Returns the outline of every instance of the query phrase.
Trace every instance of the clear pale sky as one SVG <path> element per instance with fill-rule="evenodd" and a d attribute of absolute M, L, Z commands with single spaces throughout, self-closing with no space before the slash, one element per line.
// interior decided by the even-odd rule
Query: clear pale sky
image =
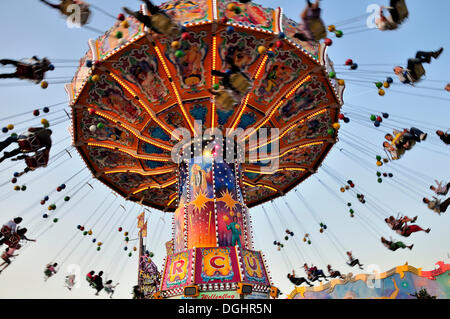
<path fill-rule="evenodd" d="M 361 272 L 345 265 L 343 247 L 351 251 L 365 265 L 376 264 L 382 272 L 405 262 L 429 270 L 440 260 L 449 261 L 450 241 L 448 230 L 450 219 L 449 213 L 439 216 L 427 209 L 421 200 L 423 196 L 431 196 L 429 186 L 436 179 L 450 181 L 449 161 L 450 147 L 442 143 L 433 132 L 438 128 L 446 130 L 450 127 L 450 92 L 425 88 L 444 88 L 450 68 L 450 38 L 446 34 L 450 2 L 442 0 L 428 1 L 408 0 L 410 17 L 399 30 L 391 32 L 370 31 L 345 35 L 340 40 L 333 37 L 334 43 L 328 52 L 338 69 L 338 76 L 358 81 L 347 81 L 344 110 L 352 121 L 342 125 L 339 142 L 324 161 L 324 167 L 338 173 L 343 181 L 351 179 L 365 196 L 371 210 L 359 204 L 354 194 L 338 192 L 341 186 L 321 168 L 318 173 L 297 188 L 332 235 L 319 234 L 319 225 L 292 191 L 285 198 L 301 222 L 301 227 L 286 208 L 283 198 L 275 201 L 281 212 L 281 219 L 270 203 L 264 206 L 277 233 L 275 238 L 260 207 L 250 209 L 256 236 L 255 247 L 264 252 L 275 284 L 287 295 L 294 287 L 286 279 L 287 272 L 295 268 L 297 274 L 304 276 L 301 267 L 305 261 L 324 269 L 328 263 L 342 272 Z M 90 175 L 86 169 L 68 183 L 65 191 L 53 194 L 44 207 L 38 201 L 85 166 L 76 152 L 72 151 L 72 159 L 66 155 L 44 170 L 35 171 L 20 179 L 19 185 L 27 185 L 26 192 L 14 192 L 12 183 L 5 183 L 24 165 L 5 161 L 0 166 L 1 223 L 19 215 L 25 216 L 23 224 L 29 228 L 29 237 L 39 239 L 17 252 L 21 255 L 0 276 L 0 298 L 99 298 L 86 283 L 83 276 L 91 270 L 103 270 L 109 279 L 119 283 L 115 298 L 131 298 L 131 287 L 137 282 L 137 259 L 135 254 L 130 259 L 124 249 L 123 235 L 116 230 L 119 225 L 136 237 L 135 224 L 138 206 L 112 195 L 105 185 L 91 180 L 94 191 L 85 186 L 69 203 L 63 204 L 61 198 L 72 193 L 78 184 Z M 69 29 L 59 14 L 35 0 L 17 0 L 0 2 L 0 23 L 3 28 L 0 58 L 25 58 L 36 55 L 56 60 L 57 69 L 49 75 L 51 82 L 62 82 L 72 77 L 78 63 L 63 60 L 78 60 L 88 49 L 87 41 L 98 36 L 96 32 L 86 29 Z M 0 127 L 15 123 L 18 134 L 30 125 L 40 126 L 39 120 L 31 114 L 33 109 L 68 101 L 62 84 L 51 84 L 47 90 L 22 82 L 4 79 L 0 84 Z M 442 46 L 446 49 L 439 60 L 426 65 L 427 79 L 416 88 L 394 85 L 384 97 L 379 97 L 375 85 L 363 81 L 382 80 L 392 73 L 392 65 L 403 64 L 419 50 L 435 50 Z M 428 140 L 407 154 L 399 162 L 376 169 L 375 155 L 382 154 L 382 137 L 396 126 L 400 129 L 411 126 L 422 128 L 429 133 Z M 398 212 L 419 217 L 418 225 L 433 228 L 430 234 L 419 233 L 402 239 L 407 244 L 414 243 L 414 250 L 388 251 L 379 241 L 379 235 L 401 239 L 382 222 L 384 217 Z M 159 268 L 165 255 L 164 243 L 171 237 L 171 215 L 151 209 L 147 243 Z M 369 5 L 377 2 L 373 0 L 322 0 L 323 18 L 327 25 L 363 15 Z M 51 128 L 54 132 L 52 155 L 70 147 L 69 120 Z M 259 0 L 260 4 L 271 8 L 282 7 L 286 15 L 297 20 L 305 1 L 279 1 Z M 92 0 L 88 1 L 115 16 L 123 5 L 137 9 L 140 1 Z M 70 292 L 63 287 L 65 273 L 69 264 L 80 265 L 82 286 Z M 91 223 L 99 220 L 92 230 L 104 244 L 102 251 L 98 252 L 90 237 L 85 239 L 75 226 L 85 223 L 92 214 Z M 43 272 L 45 265 L 56 257 L 58 262 L 65 262 L 58 275 L 44 283 Z M 114 20 L 95 9 L 91 27 L 101 30 L 109 29 Z M 363 111 L 362 107 L 392 114 L 383 124 L 376 130 L 369 119 L 370 111 Z M 58 205 L 55 215 L 61 220 L 52 226 L 52 222 L 41 217 L 47 206 L 54 202 Z M 66 104 L 54 108 L 46 117 L 54 123 L 65 117 Z M 342 66 L 349 57 L 360 64 L 361 73 L 350 73 Z M 376 170 L 394 173 L 393 181 L 377 184 Z M 302 242 L 303 230 L 311 234 L 313 243 L 310 247 Z M 356 212 L 354 220 L 349 217 L 347 202 L 352 202 Z M 284 239 L 286 226 L 296 234 L 287 243 Z M 282 241 L 285 246 L 280 253 L 273 244 L 274 240 Z M 318 182 L 317 177 L 336 194 L 331 193 Z M 12 119 L 3 119 L 24 112 L 28 114 Z M 95 210 L 107 195 L 105 203 L 94 215 Z M 350 27 L 365 25 L 364 18 Z M 345 156 L 345 151 L 353 155 L 355 162 Z M 353 31 L 342 26 L 345 34 Z M 378 0 L 378 4 L 386 4 L 387 0 Z M 374 70 L 373 75 L 362 70 Z M 0 68 L 1 72 L 12 69 Z M 119 207 L 124 204 L 126 211 Z"/>

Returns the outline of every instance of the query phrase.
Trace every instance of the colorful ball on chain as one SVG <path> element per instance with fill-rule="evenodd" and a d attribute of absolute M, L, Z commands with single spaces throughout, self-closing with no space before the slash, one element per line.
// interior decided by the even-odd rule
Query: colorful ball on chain
<path fill-rule="evenodd" d="M 384 164 L 380 161 L 377 161 L 376 164 L 379 168 L 380 167 Z"/>
<path fill-rule="evenodd" d="M 14 125 L 13 124 L 9 124 L 5 127 L 9 130 L 13 130 L 14 129 Z"/>
<path fill-rule="evenodd" d="M 180 48 L 181 46 L 180 42 L 178 41 L 174 41 L 171 43 L 171 47 L 176 50 Z"/>
<path fill-rule="evenodd" d="M 340 124 L 338 123 L 333 123 L 332 127 L 336 130 L 339 130 L 340 128 Z"/>
<path fill-rule="evenodd" d="M 382 178 L 378 178 L 377 182 L 378 180 L 378 183 L 382 183 Z"/>
<path fill-rule="evenodd" d="M 351 120 L 347 117 L 344 118 L 344 123 L 349 123 L 350 121 Z"/>
<path fill-rule="evenodd" d="M 54 218 L 53 221 L 55 223 L 59 222 L 58 221 L 58 218 Z"/>
<path fill-rule="evenodd" d="M 70 198 L 71 197 L 67 196 L 64 198 L 64 202 L 65 200 L 66 202 L 70 200 Z"/>
<path fill-rule="evenodd" d="M 133 247 L 133 251 L 137 251 L 137 248 L 135 247 Z"/>
<path fill-rule="evenodd" d="M 393 82 L 393 78 L 391 77 L 387 77 L 386 81 L 388 84 L 392 84 Z"/>
<path fill-rule="evenodd" d="M 128 29 L 129 28 L 129 24 L 128 21 L 125 20 L 121 22 L 121 27 L 125 29 Z"/>
<path fill-rule="evenodd" d="M 340 86 L 344 86 L 345 84 L 345 80 L 341 79 L 340 80 L 339 78 L 338 83 Z"/>
<path fill-rule="evenodd" d="M 152 252 L 150 252 L 149 257 L 153 257 L 154 255 L 154 253 Z"/>
<path fill-rule="evenodd" d="M 385 90 L 381 89 L 378 91 L 378 93 L 380 96 L 384 96 L 385 94 Z"/>
<path fill-rule="evenodd" d="M 11 181 L 14 185 L 17 181 L 17 178 L 14 177 L 14 179 L 13 177 Z"/>
<path fill-rule="evenodd" d="M 43 218 L 45 219 L 49 217 L 48 214 L 43 214 Z"/>
<path fill-rule="evenodd" d="M 228 17 L 224 16 L 223 16 L 220 21 L 221 21 L 222 24 L 226 24 L 228 21 L 229 20 Z"/>
<path fill-rule="evenodd" d="M 101 250 L 101 247 L 98 247 L 96 248 L 98 252 L 99 251 Z"/>
<path fill-rule="evenodd" d="M 183 34 L 182 32 L 181 38 L 186 41 L 190 39 L 191 37 L 189 32 L 184 32 Z"/>
<path fill-rule="evenodd" d="M 380 126 L 380 122 L 379 121 L 375 121 L 374 124 L 375 127 L 379 127 Z"/>
<path fill-rule="evenodd" d="M 118 14 L 117 19 L 120 21 L 124 21 L 125 19 L 125 15 L 123 13 L 119 13 L 121 14 Z"/>
<path fill-rule="evenodd" d="M 100 123 L 97 124 L 97 128 L 99 129 L 103 129 L 104 128 L 104 124 L 100 122 Z"/>
<path fill-rule="evenodd" d="M 22 191 L 25 191 L 27 188 L 24 184 L 21 188 Z"/>
<path fill-rule="evenodd" d="M 236 4 L 232 3 L 229 3 L 227 6 L 227 10 L 232 11 L 234 11 L 236 7 Z"/>
<path fill-rule="evenodd" d="M 341 38 L 343 35 L 343 31 L 339 30 L 337 30 L 336 29 L 335 34 L 337 38 Z"/>
<path fill-rule="evenodd" d="M 8 131 L 9 130 L 5 127 L 3 127 L 2 130 L 3 133 L 7 133 Z"/>
<path fill-rule="evenodd" d="M 345 118 L 344 114 L 340 113 L 338 116 L 339 120 L 343 120 Z"/>
<path fill-rule="evenodd" d="M 384 88 L 389 88 L 390 86 L 391 85 L 387 82 L 384 82 L 383 85 Z"/>
<path fill-rule="evenodd" d="M 329 135 L 333 135 L 335 132 L 336 131 L 332 128 L 330 128 L 327 130 L 327 134 Z"/>
<path fill-rule="evenodd" d="M 40 85 L 42 89 L 44 89 L 48 88 L 48 82 L 46 81 L 42 81 Z"/>
<path fill-rule="evenodd" d="M 184 51 L 180 50 L 177 50 L 175 53 L 175 55 L 177 58 L 181 58 L 185 55 Z"/>
<path fill-rule="evenodd" d="M 353 60 L 351 59 L 347 59 L 345 63 L 346 66 L 351 66 L 353 64 Z"/>
<path fill-rule="evenodd" d="M 234 32 L 234 27 L 232 26 L 228 26 L 226 30 L 227 33 L 230 34 Z"/>
<path fill-rule="evenodd" d="M 115 35 L 115 36 L 117 39 L 121 39 L 123 37 L 123 33 L 121 31 L 117 31 Z"/>
<path fill-rule="evenodd" d="M 41 120 L 41 123 L 44 127 L 45 128 L 49 127 L 49 123 L 47 119 L 45 119 L 45 118 Z"/>
<path fill-rule="evenodd" d="M 88 232 L 86 230 L 85 232 L 84 230 L 83 235 L 86 236 Z"/>
<path fill-rule="evenodd" d="M 15 186 L 14 189 L 16 191 L 20 191 L 20 186 Z"/>
<path fill-rule="evenodd" d="M 86 67 L 90 68 L 94 65 L 93 64 L 92 60 L 86 60 Z"/>
<path fill-rule="evenodd" d="M 39 116 L 40 114 L 39 109 L 38 111 L 37 109 L 33 111 L 33 115 L 35 116 Z"/>
<path fill-rule="evenodd" d="M 335 25 L 329 25 L 328 28 L 329 33 L 330 32 L 334 32 L 336 30 Z"/>
<path fill-rule="evenodd" d="M 92 241 L 94 244 L 96 241 L 95 237 Z"/>
<path fill-rule="evenodd" d="M 260 55 L 264 54 L 267 50 L 268 49 L 264 46 L 258 46 L 257 50 Z"/>
<path fill-rule="evenodd" d="M 327 38 L 324 40 L 325 45 L 328 46 L 330 46 L 334 43 L 333 42 L 331 39 Z"/>
<path fill-rule="evenodd" d="M 124 232 L 124 236 L 128 236 L 128 232 Z"/>
<path fill-rule="evenodd" d="M 357 63 L 353 63 L 350 68 L 352 70 L 357 70 L 358 68 L 358 64 Z"/>
<path fill-rule="evenodd" d="M 124 250 L 127 251 L 129 249 L 126 247 L 124 247 Z"/>
<path fill-rule="evenodd" d="M 345 192 L 345 188 L 343 187 L 341 187 L 340 190 L 343 194 Z"/>
<path fill-rule="evenodd" d="M 336 77 L 336 73 L 334 71 L 330 71 L 332 72 L 329 72 L 328 76 L 330 76 L 328 77 L 334 79 Z"/>
<path fill-rule="evenodd" d="M 122 227 L 119 227 L 118 230 L 120 233 L 122 231 Z"/>

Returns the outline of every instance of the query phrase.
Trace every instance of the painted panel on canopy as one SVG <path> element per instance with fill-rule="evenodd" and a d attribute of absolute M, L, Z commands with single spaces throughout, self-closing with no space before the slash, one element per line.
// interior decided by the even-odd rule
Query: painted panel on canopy
<path fill-rule="evenodd" d="M 241 262 L 243 273 L 243 281 L 248 283 L 260 285 L 270 285 L 269 279 L 264 264 L 262 257 L 260 252 L 245 249 L 241 249 L 240 252 L 241 258 Z"/>
<path fill-rule="evenodd" d="M 139 141 L 138 154 L 145 154 L 150 155 L 165 156 L 170 157 L 172 153 L 168 150 L 159 147 L 149 143 L 143 141 Z"/>
<path fill-rule="evenodd" d="M 159 6 L 167 14 L 176 22 L 182 25 L 186 23 L 196 23 L 203 22 L 212 21 L 212 12 L 210 2 L 210 0 L 181 0 L 173 2 L 174 1 L 163 3 Z"/>
<path fill-rule="evenodd" d="M 250 99 L 249 103 L 256 106 L 262 111 L 267 112 L 284 96 L 305 76 L 315 67 L 309 58 L 298 49 L 294 49 L 286 44 L 283 48 L 274 50 L 274 58 L 268 58 L 262 73 L 253 90 L 253 94 Z"/>
<path fill-rule="evenodd" d="M 325 138 L 329 137 L 328 132 L 327 132 L 334 122 L 330 116 L 331 109 L 328 109 L 323 113 L 311 118 L 307 120 L 303 123 L 290 129 L 279 141 L 281 149 L 294 145 L 303 140 L 312 139 Z"/>
<path fill-rule="evenodd" d="M 284 164 L 304 166 L 312 168 L 317 160 L 323 152 L 328 144 L 329 143 L 324 143 L 320 145 L 314 145 L 306 147 L 299 148 L 292 151 L 283 156 L 280 160 L 280 165 L 284 165 Z"/>
<path fill-rule="evenodd" d="M 253 2 L 243 4 L 238 1 L 219 0 L 217 1 L 218 11 L 218 16 L 219 20 L 225 16 L 229 19 L 228 23 L 239 23 L 246 26 L 260 28 L 264 30 L 268 31 L 277 32 L 276 19 L 276 11 L 270 8 L 265 8 L 258 4 Z M 239 12 L 227 10 L 227 4 L 233 3 L 235 6 L 240 8 Z"/>
<path fill-rule="evenodd" d="M 336 103 L 335 97 L 331 91 L 328 83 L 323 83 L 327 81 L 316 76 L 312 76 L 310 81 L 305 82 L 304 84 L 297 89 L 293 97 L 292 97 L 281 106 L 275 114 L 272 119 L 280 127 L 288 126 L 312 111 L 312 110 L 324 107 Z"/>
<path fill-rule="evenodd" d="M 199 284 L 236 282 L 240 280 L 240 274 L 235 247 L 218 247 L 214 248 L 196 248 L 195 282 Z"/>
<path fill-rule="evenodd" d="M 169 146 L 172 146 L 176 144 L 176 140 L 171 140 L 171 135 L 154 121 L 150 121 L 146 127 L 140 132 L 143 136 L 151 138 Z M 174 128 L 166 125 L 169 123 L 164 123 L 169 130 L 173 131 L 175 129 Z"/>
<path fill-rule="evenodd" d="M 144 197 L 144 200 L 155 203 L 160 206 L 164 206 L 164 203 L 166 203 L 168 198 L 173 194 L 173 190 L 172 189 L 164 188 L 160 189 L 156 188 L 151 188 L 153 189 L 146 190 L 139 193 L 135 194 L 136 197 L 140 198 Z"/>
<path fill-rule="evenodd" d="M 255 186 L 257 187 L 246 186 L 246 192 L 245 190 L 246 196 L 246 201 L 247 205 L 251 205 L 252 204 L 260 201 L 268 197 L 275 195 L 277 192 L 264 187 Z"/>
<path fill-rule="evenodd" d="M 127 193 L 128 193 L 133 189 L 140 188 L 138 187 L 142 185 L 147 183 L 151 181 L 151 177 L 135 173 L 126 172 L 124 173 L 118 173 L 108 174 L 103 177 L 107 179 L 113 184 L 116 185 L 121 189 Z"/>
<path fill-rule="evenodd" d="M 105 141 L 117 144 L 127 147 L 133 147 L 137 141 L 134 135 L 129 132 L 122 127 L 96 114 L 91 115 L 86 108 L 79 109 L 76 113 L 77 123 L 80 123 L 78 127 L 81 128 L 81 135 L 79 136 L 83 141 L 90 142 L 105 142 Z M 95 131 L 91 131 L 91 127 L 95 127 Z M 103 127 L 99 128 L 100 123 Z"/>
<path fill-rule="evenodd" d="M 319 55 L 319 42 L 313 42 L 301 41 L 294 37 L 295 33 L 299 32 L 301 27 L 300 23 L 298 23 L 284 15 L 282 17 L 282 25 L 283 31 L 288 39 L 294 42 L 300 46 L 310 54 L 318 61 Z"/>
<path fill-rule="evenodd" d="M 153 175 L 152 177 L 157 183 L 162 184 L 166 183 L 171 180 L 175 177 L 175 166 L 174 164 L 174 168 L 173 172 L 162 174 L 157 175 Z"/>
<path fill-rule="evenodd" d="M 241 117 L 237 126 L 237 128 L 240 128 L 244 130 L 244 131 L 249 128 L 254 127 L 256 123 L 260 122 L 265 116 L 265 114 L 261 112 L 257 109 L 250 105 L 247 105 L 247 106 Z"/>
<path fill-rule="evenodd" d="M 209 128 L 209 123 L 208 119 L 210 119 L 211 101 L 209 97 L 203 99 L 193 100 L 185 102 L 184 105 L 187 111 L 190 115 L 193 123 L 198 122 L 202 124 L 202 130 L 204 133 L 206 129 Z"/>
<path fill-rule="evenodd" d="M 235 65 L 250 78 L 255 74 L 263 58 L 258 52 L 257 48 L 260 46 L 268 46 L 269 43 L 272 36 L 256 32 L 251 30 L 247 30 L 236 27 L 234 32 L 228 33 L 224 27 L 223 27 L 218 30 L 217 46 L 219 59 L 216 68 L 223 71 L 227 70 L 230 66 L 226 62 L 226 57 L 231 57 Z"/>
<path fill-rule="evenodd" d="M 85 154 L 91 159 L 91 163 L 97 170 L 112 169 L 125 168 L 129 169 L 132 168 L 136 168 L 140 169 L 139 161 L 131 156 L 125 153 L 118 151 L 100 147 L 87 146 L 83 146 L 82 149 L 84 149 L 86 153 Z"/>
<path fill-rule="evenodd" d="M 211 79 L 211 48 L 212 38 L 210 25 L 201 25 L 188 28 L 188 32 L 190 36 L 187 40 L 179 40 L 181 47 L 175 50 L 172 46 L 173 39 L 166 37 L 160 37 L 159 43 L 159 47 L 165 59 L 170 72 L 173 77 L 174 82 L 180 95 L 183 100 L 207 96 L 210 95 L 208 91 Z M 179 57 L 175 56 L 177 51 L 183 52 L 183 55 Z"/>
<path fill-rule="evenodd" d="M 170 92 L 171 85 L 153 47 L 149 44 L 147 39 L 141 39 L 134 45 L 114 56 L 114 62 L 108 64 L 114 73 L 127 83 L 130 87 L 139 97 L 146 104 L 156 113 L 163 108 L 169 105 L 176 103 L 176 98 Z"/>
<path fill-rule="evenodd" d="M 175 164 L 171 161 L 163 161 L 149 160 L 145 160 L 141 159 L 140 161 L 144 170 L 147 171 L 152 171 L 156 169 L 162 169 L 170 167 L 174 165 Z"/>
<path fill-rule="evenodd" d="M 150 118 L 145 109 L 117 82 L 111 77 L 101 73 L 99 81 L 87 85 L 80 99 L 80 103 L 92 108 L 103 111 L 113 118 L 128 124 L 140 130 L 143 126 Z"/>
<path fill-rule="evenodd" d="M 275 173 L 271 175 L 266 175 L 257 182 L 259 182 L 272 186 L 278 189 L 285 189 L 306 174 L 307 174 L 307 171 L 281 171 Z"/>
<path fill-rule="evenodd" d="M 121 21 L 117 21 L 112 28 L 108 30 L 105 34 L 98 39 L 97 44 L 98 53 L 100 60 L 104 58 L 115 49 L 119 47 L 126 42 L 136 37 L 140 36 L 144 33 L 143 26 L 140 22 L 135 19 L 131 17 L 127 17 L 125 21 L 129 22 L 128 23 L 128 28 L 124 28 Z M 119 39 L 117 36 L 117 32 L 121 32 L 123 36 Z"/>
<path fill-rule="evenodd" d="M 92 62 L 93 57 L 92 52 L 93 51 L 89 50 L 84 57 L 81 58 L 79 62 L 79 66 L 78 70 L 74 76 L 71 83 L 72 83 L 72 89 L 73 93 L 72 97 L 76 94 L 77 94 L 78 90 L 81 89 L 83 82 L 87 77 L 89 73 L 90 69 L 86 66 L 86 62 L 87 60 L 91 60 Z"/>
<path fill-rule="evenodd" d="M 172 106 L 157 114 L 158 119 L 164 124 L 168 126 L 176 129 L 177 128 L 184 128 L 191 132 L 189 126 L 184 117 L 184 116 L 179 107 L 178 104 Z M 194 121 L 192 117 L 189 114 L 188 116 L 192 124 L 193 125 L 194 125 Z"/>

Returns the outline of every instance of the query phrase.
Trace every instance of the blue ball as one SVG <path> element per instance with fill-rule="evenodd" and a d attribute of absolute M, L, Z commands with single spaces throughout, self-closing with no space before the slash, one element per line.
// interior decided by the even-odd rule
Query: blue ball
<path fill-rule="evenodd" d="M 44 218 L 48 218 L 48 214 L 44 214 L 43 217 Z"/>
<path fill-rule="evenodd" d="M 284 32 L 280 32 L 278 36 L 278 37 L 282 39 L 285 38 L 285 33 Z"/>
<path fill-rule="evenodd" d="M 50 64 L 48 68 L 49 68 L 50 71 L 53 71 L 55 68 L 53 64 Z"/>
<path fill-rule="evenodd" d="M 128 248 L 126 247 L 124 247 L 124 249 L 126 252 Z"/>
<path fill-rule="evenodd" d="M 60 187 L 62 188 L 60 189 L 65 189 L 66 187 L 65 183 L 64 185 L 63 183 Z"/>
<path fill-rule="evenodd" d="M 383 118 L 387 119 L 388 117 L 389 119 L 389 114 L 387 113 L 382 113 Z"/>
<path fill-rule="evenodd" d="M 12 175 L 15 177 L 19 177 L 19 173 L 17 172 L 16 172 Z"/>
<path fill-rule="evenodd" d="M 393 78 L 391 77 L 387 77 L 386 81 L 387 83 L 392 84 L 393 82 Z"/>
<path fill-rule="evenodd" d="M 96 241 L 95 237 L 92 241 L 94 244 Z"/>
<path fill-rule="evenodd" d="M 44 113 L 48 113 L 50 111 L 48 107 L 44 107 L 43 110 Z"/>
<path fill-rule="evenodd" d="M 375 121 L 374 124 L 375 127 L 379 127 L 380 126 L 380 122 L 379 121 Z"/>
<path fill-rule="evenodd" d="M 91 68 L 93 64 L 92 60 L 87 60 L 86 62 L 86 66 L 90 68 L 90 66 Z"/>
<path fill-rule="evenodd" d="M 234 27 L 232 26 L 228 26 L 226 30 L 228 32 L 226 33 L 230 33 L 234 32 Z"/>
<path fill-rule="evenodd" d="M 50 200 L 49 199 L 49 196 L 45 196 L 44 199 L 46 201 Z"/>
<path fill-rule="evenodd" d="M 345 123 L 349 123 L 350 121 L 351 120 L 347 117 L 345 117 L 344 120 Z"/>
<path fill-rule="evenodd" d="M 8 131 L 8 128 L 4 127 L 3 129 L 2 127 L 2 132 L 5 133 L 9 132 Z"/>

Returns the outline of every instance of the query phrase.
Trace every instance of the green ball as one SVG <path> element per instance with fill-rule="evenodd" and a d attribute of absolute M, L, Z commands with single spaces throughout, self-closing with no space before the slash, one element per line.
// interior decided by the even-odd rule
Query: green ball
<path fill-rule="evenodd" d="M 371 115 L 370 118 L 371 121 L 375 121 L 376 120 L 376 116 L 375 115 Z"/>
<path fill-rule="evenodd" d="M 185 54 L 182 50 L 178 50 L 175 52 L 175 56 L 178 58 L 180 58 L 184 56 Z"/>
<path fill-rule="evenodd" d="M 97 126 L 98 129 L 100 129 L 104 128 L 104 124 L 102 123 L 98 123 Z"/>
<path fill-rule="evenodd" d="M 123 37 L 123 33 L 121 31 L 117 31 L 115 36 L 117 37 L 115 38 L 121 39 Z"/>
<path fill-rule="evenodd" d="M 379 89 L 383 87 L 383 83 L 381 82 L 376 82 L 376 84 L 375 84 L 378 89 L 379 87 Z"/>
<path fill-rule="evenodd" d="M 218 90 L 220 87 L 220 85 L 216 83 L 216 84 L 213 85 L 213 89 L 216 90 Z"/>
<path fill-rule="evenodd" d="M 54 204 L 50 205 L 53 211 L 54 210 L 56 209 L 56 206 L 57 205 Z"/>
<path fill-rule="evenodd" d="M 379 178 L 382 174 L 380 172 L 377 172 L 376 174 Z"/>
<path fill-rule="evenodd" d="M 285 236 L 285 240 L 288 240 L 290 238 L 287 236 Z"/>
<path fill-rule="evenodd" d="M 21 187 L 22 192 L 23 191 L 25 191 L 27 187 L 24 185 Z"/>
<path fill-rule="evenodd" d="M 67 195 L 64 199 L 64 201 L 69 201 L 70 199 L 69 195 L 68 197 Z"/>
<path fill-rule="evenodd" d="M 101 249 L 101 247 L 97 247 L 97 251 L 100 251 Z"/>
<path fill-rule="evenodd" d="M 308 244 L 311 245 L 311 241 L 309 240 L 308 239 Z"/>
<path fill-rule="evenodd" d="M 235 14 L 240 14 L 242 11 L 240 7 L 236 6 L 235 11 L 234 9 Z"/>
<path fill-rule="evenodd" d="M 378 183 L 382 183 L 382 178 L 378 178 Z"/>
<path fill-rule="evenodd" d="M 343 36 L 343 32 L 340 30 L 336 30 L 335 33 L 336 37 L 339 38 Z"/>
<path fill-rule="evenodd" d="M 84 230 L 83 235 L 86 236 L 88 232 L 86 230 L 85 232 Z"/>
<path fill-rule="evenodd" d="M 125 241 L 129 242 L 127 241 L 129 241 L 129 237 L 125 237 Z"/>
<path fill-rule="evenodd" d="M 351 208 L 349 212 L 352 214 L 354 213 L 354 210 L 352 209 Z"/>
<path fill-rule="evenodd" d="M 379 161 L 381 161 L 382 157 L 381 159 L 381 156 L 377 155 L 379 156 L 376 156 L 376 160 Z"/>
<path fill-rule="evenodd" d="M 350 203 L 346 204 L 349 206 L 347 207 L 351 207 L 352 204 Z"/>
<path fill-rule="evenodd" d="M 153 257 L 154 256 L 153 252 L 150 252 L 149 257 Z"/>
<path fill-rule="evenodd" d="M 333 135 L 334 133 L 335 132 L 333 128 L 331 128 L 327 130 L 328 135 Z"/>
<path fill-rule="evenodd" d="M 131 251 L 128 255 L 130 258 L 132 255 Z"/>
<path fill-rule="evenodd" d="M 18 135 L 16 133 L 12 133 L 11 136 L 11 137 L 16 138 Z"/>
<path fill-rule="evenodd" d="M 54 218 L 53 221 L 55 223 L 59 222 L 58 221 L 58 218 Z"/>
<path fill-rule="evenodd" d="M 332 72 L 329 72 L 329 77 L 333 79 L 334 78 L 336 77 L 336 73 L 334 71 L 330 71 Z"/>

